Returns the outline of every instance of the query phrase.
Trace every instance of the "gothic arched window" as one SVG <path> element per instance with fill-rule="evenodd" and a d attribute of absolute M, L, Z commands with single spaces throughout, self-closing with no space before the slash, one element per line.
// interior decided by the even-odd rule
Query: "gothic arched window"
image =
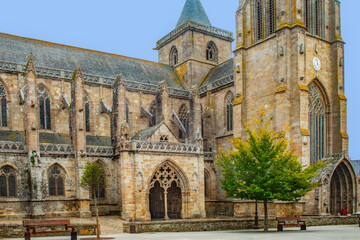
<path fill-rule="evenodd" d="M 39 115 L 40 125 L 40 129 L 51 129 L 51 114 L 50 99 L 49 95 L 45 89 L 43 87 L 39 87 L 37 93 L 38 102 L 39 106 Z"/>
<path fill-rule="evenodd" d="M 256 4 L 255 5 L 256 23 L 256 40 L 260 40 L 263 39 L 263 11 L 262 0 L 257 0 Z"/>
<path fill-rule="evenodd" d="M 185 104 L 182 104 L 179 110 L 179 115 L 178 115 L 180 120 L 182 124 L 185 129 L 185 131 L 188 131 L 189 123 L 189 112 Z M 182 129 L 179 129 L 179 138 L 184 138 L 183 131 Z"/>
<path fill-rule="evenodd" d="M 85 126 L 86 132 L 90 132 L 90 107 L 89 102 L 87 97 L 85 97 L 84 100 L 85 116 Z"/>
<path fill-rule="evenodd" d="M 126 119 L 126 123 L 130 124 L 129 123 L 129 110 L 127 102 L 126 105 L 126 117 L 125 115 Z"/>
<path fill-rule="evenodd" d="M 101 168 L 102 174 L 101 178 L 98 185 L 96 189 L 95 188 L 92 194 L 94 198 L 94 194 L 96 194 L 96 198 L 99 199 L 104 199 L 106 196 L 106 192 L 105 185 L 106 181 L 105 170 L 105 164 L 99 161 L 97 162 L 96 162 L 99 166 Z"/>
<path fill-rule="evenodd" d="M 174 46 L 173 46 L 170 51 L 170 65 L 174 65 L 178 64 L 178 51 L 176 47 Z"/>
<path fill-rule="evenodd" d="M 274 33 L 275 33 L 275 5 L 274 0 L 268 0 L 268 18 L 269 16 L 268 22 L 269 26 L 268 33 L 270 35 Z"/>
<path fill-rule="evenodd" d="M 49 194 L 51 196 L 64 196 L 65 194 L 64 188 L 65 172 L 62 167 L 57 164 L 55 164 L 49 169 L 48 174 Z"/>
<path fill-rule="evenodd" d="M 7 95 L 6 90 L 3 84 L 0 81 L 0 90 L 1 108 L 1 117 L 0 119 L 2 128 L 3 127 L 7 127 Z"/>
<path fill-rule="evenodd" d="M 226 108 L 226 131 L 232 131 L 233 129 L 233 110 L 234 94 L 233 96 L 232 92 L 228 92 L 226 96 L 225 102 Z"/>
<path fill-rule="evenodd" d="M 14 169 L 12 167 L 8 166 L 5 166 L 0 169 L 0 197 L 16 197 L 17 186 L 16 181 L 16 173 Z"/>
<path fill-rule="evenodd" d="M 214 62 L 217 62 L 217 48 L 215 44 L 212 41 L 208 43 L 206 51 L 206 60 Z"/>
<path fill-rule="evenodd" d="M 326 129 L 327 125 L 326 120 L 326 107 L 324 97 L 319 87 L 313 82 L 309 86 L 309 118 L 310 140 L 310 163 L 312 164 L 321 159 L 325 156 L 326 152 Z"/>

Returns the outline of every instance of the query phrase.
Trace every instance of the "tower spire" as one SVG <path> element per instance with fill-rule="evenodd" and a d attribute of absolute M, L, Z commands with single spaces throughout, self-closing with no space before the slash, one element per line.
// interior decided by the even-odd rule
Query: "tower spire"
<path fill-rule="evenodd" d="M 189 20 L 195 21 L 195 22 L 209 26 L 211 26 L 210 20 L 209 19 L 202 4 L 201 4 L 200 0 L 187 0 L 185 4 L 179 19 L 177 23 L 176 27 L 178 27 L 183 24 Z"/>

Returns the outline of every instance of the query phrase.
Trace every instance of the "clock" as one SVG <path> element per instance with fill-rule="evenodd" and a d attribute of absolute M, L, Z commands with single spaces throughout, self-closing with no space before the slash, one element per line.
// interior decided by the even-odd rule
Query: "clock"
<path fill-rule="evenodd" d="M 314 58 L 312 64 L 313 62 L 313 66 L 315 70 L 315 71 L 319 71 L 321 67 L 321 63 L 319 59 L 316 57 Z"/>

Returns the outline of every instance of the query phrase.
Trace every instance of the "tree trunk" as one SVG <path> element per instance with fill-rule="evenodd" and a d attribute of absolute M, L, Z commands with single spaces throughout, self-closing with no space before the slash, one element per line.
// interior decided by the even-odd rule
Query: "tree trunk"
<path fill-rule="evenodd" d="M 97 239 L 100 239 L 100 226 L 98 213 L 97 202 L 96 192 L 94 189 L 94 199 L 95 205 L 96 215 L 97 231 Z"/>
<path fill-rule="evenodd" d="M 267 204 L 267 200 L 264 200 L 264 232 L 268 232 L 268 213 Z"/>

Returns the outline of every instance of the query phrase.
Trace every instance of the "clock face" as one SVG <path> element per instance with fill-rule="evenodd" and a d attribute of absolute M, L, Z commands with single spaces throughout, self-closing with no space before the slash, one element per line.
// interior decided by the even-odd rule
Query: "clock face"
<path fill-rule="evenodd" d="M 316 57 L 313 59 L 313 66 L 316 71 L 319 71 L 321 67 L 321 63 L 319 59 Z"/>

